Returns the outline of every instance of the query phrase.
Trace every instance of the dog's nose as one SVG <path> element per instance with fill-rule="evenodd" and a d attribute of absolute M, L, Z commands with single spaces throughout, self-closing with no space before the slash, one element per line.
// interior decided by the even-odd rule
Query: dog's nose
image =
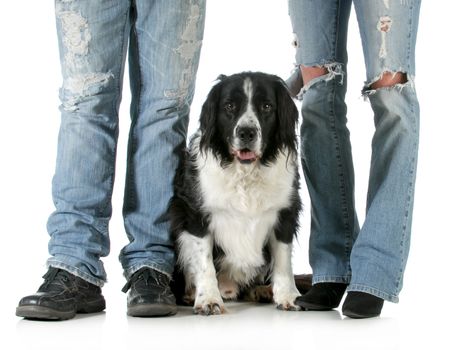
<path fill-rule="evenodd" d="M 249 127 L 238 127 L 236 133 L 237 137 L 244 143 L 250 143 L 254 142 L 257 138 L 257 131 L 255 128 Z"/>

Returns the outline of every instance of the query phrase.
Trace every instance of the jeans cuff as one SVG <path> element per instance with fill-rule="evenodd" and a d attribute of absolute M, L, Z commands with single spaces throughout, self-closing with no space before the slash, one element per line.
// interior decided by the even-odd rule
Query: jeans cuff
<path fill-rule="evenodd" d="M 323 275 L 317 276 L 313 274 L 312 284 L 323 283 L 342 283 L 349 284 L 352 277 L 348 276 L 341 276 Z"/>
<path fill-rule="evenodd" d="M 159 263 L 156 261 L 146 261 L 148 262 L 139 263 L 127 268 L 125 268 L 124 273 L 125 278 L 128 280 L 132 277 L 133 274 L 139 270 L 144 267 L 147 267 L 162 273 L 166 275 L 171 281 L 172 277 L 174 268 L 173 266 L 170 267 L 163 263 Z"/>
<path fill-rule="evenodd" d="M 56 268 L 58 268 L 66 271 L 86 281 L 99 287 L 103 287 L 106 281 L 107 280 L 100 279 L 93 276 L 83 271 L 82 271 L 78 268 L 71 265 L 58 260 L 59 259 L 53 258 L 49 258 L 51 259 L 48 259 L 46 264 L 47 268 L 51 267 Z"/>

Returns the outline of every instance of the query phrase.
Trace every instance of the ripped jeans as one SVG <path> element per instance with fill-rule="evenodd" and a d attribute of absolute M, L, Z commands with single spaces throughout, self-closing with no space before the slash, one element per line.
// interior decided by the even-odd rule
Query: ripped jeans
<path fill-rule="evenodd" d="M 172 182 L 180 156 L 180 150 L 186 139 L 190 105 L 193 97 L 204 27 L 205 0 L 96 0 L 56 0 L 56 18 L 63 82 L 60 92 L 61 106 L 61 118 L 55 175 L 53 179 L 53 198 L 56 209 L 48 219 L 48 230 L 50 237 L 48 266 L 62 268 L 100 287 L 107 279 L 101 258 L 108 255 L 110 248 L 108 226 L 112 211 L 111 200 L 113 189 L 119 122 L 118 116 L 126 57 L 128 52 L 130 87 L 132 93 L 130 134 L 128 143 L 127 166 L 123 209 L 124 223 L 129 242 L 122 250 L 119 257 L 127 278 L 145 265 L 170 275 L 174 268 L 175 255 L 166 213 L 169 200 L 172 195 Z"/>
<path fill-rule="evenodd" d="M 287 83 L 302 100 L 303 123 L 301 129 L 302 164 L 311 200 L 311 229 L 309 249 L 310 262 L 313 272 L 313 283 L 326 282 L 349 283 L 348 290 L 366 292 L 392 302 L 398 302 L 410 244 L 411 228 L 419 133 L 419 107 L 414 87 L 415 63 L 414 55 L 420 4 L 419 0 L 329 0 L 324 1 L 302 0 L 289 0 L 289 12 L 296 37 L 296 54 L 297 70 Z M 354 173 L 350 139 L 347 123 L 345 102 L 347 66 L 347 40 L 348 22 L 352 1 L 356 11 L 362 42 L 366 68 L 366 82 L 362 92 L 370 102 L 374 113 L 375 131 L 372 141 L 372 153 L 365 221 L 360 229 L 354 205 Z M 374 90 L 371 85 L 382 77 L 384 73 L 402 73 L 407 77 L 407 82 Z M 312 79 L 303 86 L 301 67 L 325 67 L 327 73 Z"/>

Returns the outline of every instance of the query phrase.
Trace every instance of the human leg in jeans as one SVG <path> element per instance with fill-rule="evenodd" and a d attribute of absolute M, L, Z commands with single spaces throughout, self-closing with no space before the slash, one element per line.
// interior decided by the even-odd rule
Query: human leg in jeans
<path fill-rule="evenodd" d="M 129 294 L 128 302 L 129 314 L 143 316 L 175 313 L 176 307 L 167 283 L 175 260 L 164 217 L 166 202 L 171 195 L 171 176 L 177 163 L 176 147 L 185 141 L 189 107 L 192 97 L 203 31 L 204 13 L 204 1 L 87 1 L 83 0 L 67 1 L 56 0 L 56 18 L 64 82 L 61 91 L 61 119 L 56 170 L 53 182 L 53 197 L 56 209 L 48 221 L 50 259 L 48 261 L 49 270 L 38 293 L 22 299 L 17 310 L 18 317 L 65 319 L 73 317 L 76 312 L 94 312 L 104 310 L 104 301 L 100 288 L 106 280 L 106 273 L 100 259 L 109 253 L 108 223 L 111 216 L 111 199 L 113 186 L 118 128 L 118 116 L 125 59 L 128 51 L 132 94 L 132 122 L 129 142 L 127 182 L 124 209 L 126 231 L 131 242 L 122 252 L 121 259 L 130 286 L 134 283 L 136 295 Z M 156 293 L 168 292 L 167 306 L 154 308 Z M 60 293 L 71 289 L 73 293 Z"/>
<path fill-rule="evenodd" d="M 347 86 L 346 77 L 347 54 L 346 47 L 348 20 L 351 7 L 351 1 L 312 1 L 290 0 L 289 11 L 297 41 L 296 59 L 299 84 L 302 88 L 298 95 L 302 100 L 302 109 L 303 123 L 301 129 L 301 151 L 303 169 L 311 200 L 311 228 L 309 258 L 313 273 L 313 287 L 306 295 L 306 299 L 300 298 L 296 302 L 306 309 L 330 309 L 338 305 L 351 277 L 350 255 L 353 243 L 359 231 L 354 202 L 354 175 L 349 132 L 346 126 L 346 105 L 344 100 Z"/>
<path fill-rule="evenodd" d="M 130 64 L 131 89 L 134 97 L 132 103 L 132 124 L 130 132 L 125 193 L 123 210 L 125 227 L 130 243 L 121 251 L 120 260 L 129 281 L 126 287 L 132 286 L 128 299 L 128 315 L 141 316 L 158 313 L 167 313 L 168 308 L 157 306 L 155 300 L 160 293 L 136 293 L 140 289 L 148 289 L 143 284 L 145 279 L 144 272 L 151 268 L 165 274 L 157 280 L 169 280 L 174 269 L 175 258 L 174 247 L 169 231 L 169 224 L 166 213 L 173 189 L 172 183 L 183 145 L 185 145 L 189 118 L 189 110 L 194 92 L 195 79 L 202 40 L 205 10 L 204 1 L 136 0 L 135 18 L 131 35 L 129 58 L 135 65 Z"/>
<path fill-rule="evenodd" d="M 367 72 L 367 81 L 364 93 L 370 100 L 375 116 L 376 131 L 374 137 L 366 219 L 359 233 L 353 199 L 354 185 L 349 136 L 346 126 L 345 89 L 347 23 L 352 1 L 334 1 L 320 2 L 291 0 L 289 4 L 292 22 L 297 38 L 297 62 L 301 71 L 303 104 L 302 109 L 303 118 L 302 137 L 303 165 L 312 203 L 312 222 L 310 242 L 310 260 L 314 277 L 312 290 L 301 298 L 303 307 L 315 310 L 325 310 L 337 307 L 347 286 L 349 292 L 342 312 L 352 317 L 367 317 L 379 315 L 383 300 L 397 301 L 407 257 L 409 244 L 417 151 L 419 109 L 413 86 L 414 66 L 414 50 L 420 2 L 354 1 L 363 43 Z"/>

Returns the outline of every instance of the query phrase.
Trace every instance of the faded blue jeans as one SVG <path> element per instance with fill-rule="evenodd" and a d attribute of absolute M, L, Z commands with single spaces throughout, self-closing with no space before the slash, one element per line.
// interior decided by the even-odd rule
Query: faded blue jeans
<path fill-rule="evenodd" d="M 192 100 L 204 29 L 205 0 L 56 0 L 56 18 L 63 82 L 60 92 L 61 106 L 61 119 L 55 175 L 53 179 L 53 198 L 56 209 L 48 221 L 50 259 L 47 265 L 64 269 L 100 287 L 107 279 L 101 258 L 108 255 L 110 248 L 108 228 L 112 210 L 111 200 L 113 189 L 119 122 L 118 116 L 123 82 L 123 76 L 127 53 L 132 97 L 126 180 L 123 213 L 126 232 L 130 243 L 121 250 L 120 259 L 127 278 L 142 267 L 148 266 L 169 275 L 173 272 L 175 258 L 166 213 L 172 190 L 173 175 L 178 164 L 180 147 L 186 140 L 190 104 Z"/>
<path fill-rule="evenodd" d="M 302 152 L 302 163 L 311 201 L 311 229 L 309 251 L 310 262 L 313 272 L 313 283 L 326 282 L 349 283 L 348 291 L 362 291 L 393 302 L 398 302 L 410 244 L 411 228 L 419 133 L 419 107 L 414 86 L 415 64 L 415 46 L 420 4 L 420 0 L 324 0 L 289 0 L 289 12 L 296 37 L 296 53 L 297 71 L 288 82 L 302 100 L 303 123 L 301 128 Z M 347 127 L 345 96 L 347 85 L 347 41 L 348 21 L 352 3 L 354 3 L 362 41 L 366 70 L 366 81 L 362 93 L 370 102 L 374 115 L 375 131 L 372 141 L 372 153 L 365 221 L 360 229 L 355 209 L 354 198 L 354 174 L 349 131 Z M 404 73 L 408 81 L 391 87 L 372 89 L 371 85 L 382 77 L 384 73 Z M 325 67 L 327 74 L 316 77 L 303 86 L 299 67 Z"/>

